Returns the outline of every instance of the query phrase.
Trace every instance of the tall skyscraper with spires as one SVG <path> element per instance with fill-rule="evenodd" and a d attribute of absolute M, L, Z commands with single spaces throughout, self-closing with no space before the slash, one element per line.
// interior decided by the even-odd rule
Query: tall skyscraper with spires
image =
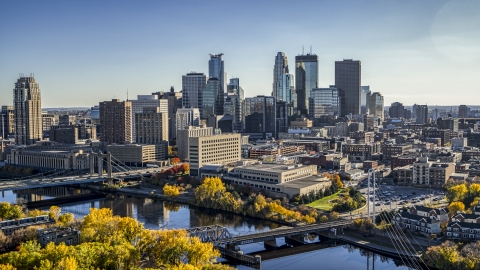
<path fill-rule="evenodd" d="M 288 62 L 287 57 L 284 52 L 278 52 L 276 57 L 275 58 L 275 63 L 273 73 L 273 88 L 272 95 L 278 100 L 284 100 L 282 96 L 282 92 L 281 85 L 282 76 L 289 73 Z"/>
<path fill-rule="evenodd" d="M 287 118 L 292 118 L 295 113 L 295 97 L 294 76 L 289 73 L 288 61 L 286 55 L 282 52 L 278 52 L 275 61 L 273 79 L 273 90 L 272 95 L 275 97 L 277 101 L 285 101 L 287 110 L 285 113 L 290 117 Z"/>
<path fill-rule="evenodd" d="M 39 85 L 33 76 L 27 77 L 21 76 L 15 84 L 14 93 L 14 111 L 15 133 L 15 140 L 17 145 L 27 145 L 34 144 L 42 139 L 42 122 L 41 99 L 41 93 Z"/>
<path fill-rule="evenodd" d="M 318 84 L 318 56 L 312 53 L 308 53 L 305 55 L 300 55 L 296 56 L 295 61 L 296 63 L 295 68 L 295 88 L 297 100 L 297 111 L 302 115 L 308 116 L 309 112 L 309 101 L 310 93 L 313 88 L 317 88 Z"/>

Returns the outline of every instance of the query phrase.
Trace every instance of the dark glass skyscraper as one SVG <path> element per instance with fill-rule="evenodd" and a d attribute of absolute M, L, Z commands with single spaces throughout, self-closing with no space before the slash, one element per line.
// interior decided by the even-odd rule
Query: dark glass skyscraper
<path fill-rule="evenodd" d="M 348 114 L 357 115 L 361 114 L 361 61 L 349 59 L 345 59 L 342 61 L 335 61 L 335 85 L 338 89 L 342 90 L 345 96 L 344 100 L 342 102 L 342 110 L 341 115 L 342 117 Z"/>
<path fill-rule="evenodd" d="M 276 99 L 272 96 L 256 96 L 258 97 L 246 98 L 245 101 L 245 131 L 251 133 L 264 133 L 266 137 L 275 136 L 276 132 Z"/>
<path fill-rule="evenodd" d="M 226 88 L 225 76 L 224 67 L 224 62 L 222 59 L 223 53 L 219 53 L 221 54 L 210 54 L 209 67 L 209 78 L 216 78 L 220 80 L 222 88 L 222 92 L 224 92 Z"/>
<path fill-rule="evenodd" d="M 202 96 L 201 103 L 202 105 L 200 109 L 201 118 L 206 119 L 211 115 L 223 115 L 224 111 L 224 96 L 221 85 L 221 81 L 217 78 L 210 78 L 202 92 Z"/>
<path fill-rule="evenodd" d="M 309 104 L 310 106 L 309 111 L 309 115 L 310 119 L 318 119 L 324 116 L 339 116 L 341 109 L 341 101 L 343 97 L 342 91 L 338 89 L 333 85 L 328 88 L 314 88 L 311 93 L 310 98 Z"/>
<path fill-rule="evenodd" d="M 308 115 L 310 93 L 312 89 L 317 87 L 318 83 L 318 56 L 314 54 L 308 54 L 306 55 L 300 55 L 296 56 L 295 60 L 296 64 L 295 77 L 295 86 L 297 101 L 297 110 L 303 115 Z"/>

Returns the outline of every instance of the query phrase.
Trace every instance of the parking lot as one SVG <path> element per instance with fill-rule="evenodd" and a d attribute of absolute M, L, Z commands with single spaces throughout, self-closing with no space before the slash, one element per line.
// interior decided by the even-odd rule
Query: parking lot
<path fill-rule="evenodd" d="M 393 210 L 405 206 L 430 204 L 437 206 L 442 206 L 446 205 L 446 201 L 444 198 L 444 190 L 427 188 L 418 188 L 381 184 L 377 184 L 375 201 L 376 211 L 389 210 Z M 366 182 L 364 181 L 363 185 L 358 186 L 360 192 L 366 197 L 368 192 Z M 370 206 L 373 207 L 373 196 L 370 201 Z M 371 195 L 373 191 L 371 187 Z"/>

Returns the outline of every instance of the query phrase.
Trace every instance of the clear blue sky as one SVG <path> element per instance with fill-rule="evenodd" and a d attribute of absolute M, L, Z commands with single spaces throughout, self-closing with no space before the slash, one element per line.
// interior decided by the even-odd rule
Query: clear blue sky
<path fill-rule="evenodd" d="M 274 58 L 278 51 L 286 52 L 292 72 L 294 73 L 294 56 L 302 52 L 302 44 L 308 52 L 311 44 L 319 59 L 319 86 L 334 84 L 334 61 L 349 58 L 362 60 L 362 84 L 384 94 L 386 106 L 395 101 L 410 105 L 414 103 L 427 103 L 433 105 L 480 104 L 480 0 L 453 1 L 442 0 L 314 1 L 64 1 L 20 1 L 0 1 L 0 104 L 12 104 L 14 84 L 20 73 L 34 73 L 41 87 L 43 107 L 92 106 L 115 97 L 126 100 L 127 87 L 131 97 L 156 91 L 166 91 L 173 85 L 178 92 L 181 88 L 181 76 L 191 71 L 208 73 L 208 53 L 224 53 L 225 69 L 229 77 L 239 77 L 246 95 L 271 94 Z"/>

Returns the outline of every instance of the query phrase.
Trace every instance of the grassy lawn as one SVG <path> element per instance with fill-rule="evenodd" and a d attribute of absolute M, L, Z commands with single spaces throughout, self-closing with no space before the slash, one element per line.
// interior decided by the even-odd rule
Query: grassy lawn
<path fill-rule="evenodd" d="M 337 198 L 341 192 L 341 191 L 336 192 L 336 193 L 326 197 L 322 198 L 311 203 L 306 205 L 308 206 L 323 210 L 329 211 L 333 206 L 333 204 L 328 201 L 330 201 Z"/>

